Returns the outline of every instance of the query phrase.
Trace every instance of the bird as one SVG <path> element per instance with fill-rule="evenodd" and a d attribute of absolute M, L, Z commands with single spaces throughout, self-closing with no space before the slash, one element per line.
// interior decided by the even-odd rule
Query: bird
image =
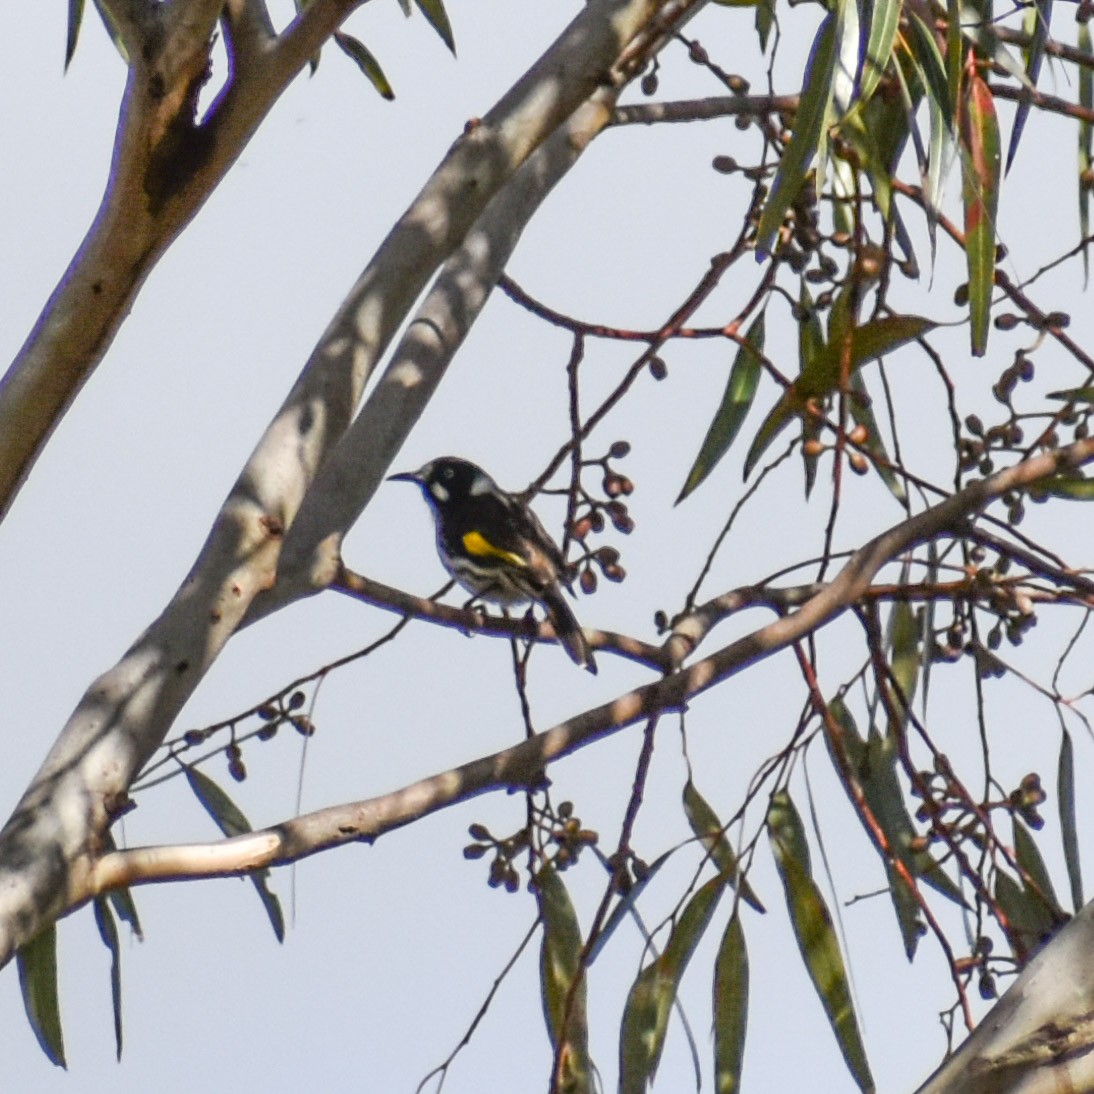
<path fill-rule="evenodd" d="M 392 474 L 388 480 L 412 482 L 419 486 L 434 518 L 438 554 L 447 572 L 474 597 L 506 607 L 530 601 L 542 605 L 560 643 L 574 662 L 594 674 L 597 670 L 591 649 L 559 586 L 569 585 L 563 555 L 530 507 L 516 495 L 506 492 L 481 467 L 461 458 L 448 456 L 434 459 L 415 471 Z"/>

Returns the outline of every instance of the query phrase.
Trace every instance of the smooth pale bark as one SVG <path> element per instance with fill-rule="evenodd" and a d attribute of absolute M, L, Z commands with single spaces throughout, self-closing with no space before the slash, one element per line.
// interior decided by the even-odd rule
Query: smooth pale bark
<path fill-rule="evenodd" d="M 1094 1090 L 1094 904 L 1087 904 L 1032 960 L 971 1035 L 919 1090 L 916 1094 L 1056 1094 Z"/>
<path fill-rule="evenodd" d="M 493 195 L 509 182 L 522 164 L 585 101 L 613 83 L 613 69 L 656 16 L 685 16 L 701 5 L 683 0 L 593 0 L 480 124 L 461 137 L 402 218 L 337 313 L 286 400 L 258 444 L 226 502 L 190 574 L 165 609 L 115 667 L 93 682 L 0 835 L 0 964 L 53 919 L 86 897 L 102 834 L 137 772 L 161 743 L 182 706 L 260 594 L 276 587 L 282 544 L 327 454 L 343 435 L 378 358 L 433 272 L 459 246 Z M 659 26 L 647 39 L 652 49 L 665 35 Z M 351 506 L 344 518 L 352 521 L 358 510 Z M 299 591 L 313 591 L 314 584 L 302 582 Z"/>

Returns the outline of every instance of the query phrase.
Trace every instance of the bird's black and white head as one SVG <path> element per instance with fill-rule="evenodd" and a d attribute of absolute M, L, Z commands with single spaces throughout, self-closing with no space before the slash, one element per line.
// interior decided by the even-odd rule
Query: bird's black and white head
<path fill-rule="evenodd" d="M 498 490 L 494 480 L 478 466 L 468 461 L 454 457 L 441 457 L 427 463 L 417 471 L 400 473 L 390 476 L 390 480 L 413 482 L 420 486 L 427 500 L 433 507 L 443 507 Z"/>

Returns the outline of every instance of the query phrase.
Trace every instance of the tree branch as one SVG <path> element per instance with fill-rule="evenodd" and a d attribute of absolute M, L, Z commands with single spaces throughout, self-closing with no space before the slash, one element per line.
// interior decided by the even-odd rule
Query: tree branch
<path fill-rule="evenodd" d="M 593 0 L 479 126 L 461 138 L 358 284 L 244 467 L 189 576 L 164 611 L 118 663 L 90 686 L 0 835 L 0 963 L 70 905 L 74 893 L 83 891 L 103 832 L 135 775 L 162 741 L 181 708 L 260 593 L 274 585 L 283 538 L 328 451 L 343 433 L 378 354 L 435 265 L 458 244 L 486 201 L 546 136 L 592 93 L 628 41 L 663 6 L 654 0 Z M 277 94 L 239 75 L 210 109 L 213 146 L 179 195 L 166 195 L 154 223 L 143 169 L 151 165 L 146 152 L 124 143 L 118 158 L 132 158 L 126 175 L 139 204 L 126 214 L 140 222 L 133 234 L 161 248 L 208 192 L 201 182 L 226 169 Z M 74 262 L 74 277 L 63 282 L 39 325 L 64 339 L 79 336 L 78 368 L 51 393 L 55 408 L 67 406 L 91 365 L 80 317 L 88 285 L 76 293 L 75 282 L 94 276 L 95 262 L 84 262 L 81 253 Z M 270 71 L 285 81 L 313 53 L 325 29 L 353 5 L 315 0 L 279 39 Z M 2 422 L 20 403 L 0 391 L 0 505 L 5 504 L 56 419 L 54 413 L 30 428 L 32 453 L 17 467 L 11 463 Z M 117 305 L 129 300 L 150 264 L 151 251 L 117 272 L 125 287 L 110 286 Z M 128 89 L 135 111 L 122 110 L 127 139 L 149 128 L 139 111 L 147 90 L 131 71 Z M 48 378 L 50 355 L 36 329 L 30 347 Z M 105 207 L 111 219 L 121 215 L 114 177 Z M 91 231 L 95 247 L 114 246 L 99 220 Z M 117 312 L 105 318 L 106 342 L 119 321 Z M 23 401 L 38 397 L 31 382 Z"/>
<path fill-rule="evenodd" d="M 853 554 L 837 576 L 793 613 L 781 617 L 680 671 L 581 713 L 524 742 L 373 799 L 326 808 L 261 831 L 212 844 L 143 848 L 113 852 L 99 858 L 69 886 L 70 908 L 113 886 L 229 875 L 291 862 L 349 842 L 368 841 L 454 804 L 490 791 L 529 788 L 538 784 L 551 763 L 638 722 L 675 710 L 748 666 L 794 644 L 838 617 L 865 594 L 880 569 L 914 546 L 956 527 L 1009 490 L 1019 489 L 1057 471 L 1094 460 L 1094 440 L 1086 440 L 1062 449 L 1038 455 L 972 484 L 950 498 L 878 535 Z M 0 965 L 12 955 L 0 949 Z"/>

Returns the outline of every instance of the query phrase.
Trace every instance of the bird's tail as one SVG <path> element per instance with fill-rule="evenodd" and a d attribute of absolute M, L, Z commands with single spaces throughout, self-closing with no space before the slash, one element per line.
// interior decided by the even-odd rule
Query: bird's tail
<path fill-rule="evenodd" d="M 574 662 L 593 674 L 597 672 L 595 660 L 581 628 L 558 585 L 553 585 L 541 594 L 541 599 L 560 643 Z"/>

